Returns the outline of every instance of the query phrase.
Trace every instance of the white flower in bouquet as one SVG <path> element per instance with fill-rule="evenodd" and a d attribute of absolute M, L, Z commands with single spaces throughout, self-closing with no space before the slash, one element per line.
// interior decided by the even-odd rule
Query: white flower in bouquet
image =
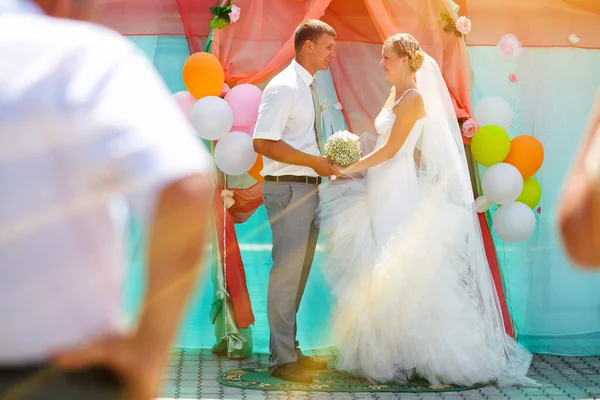
<path fill-rule="evenodd" d="M 333 163 L 345 167 L 355 162 L 357 162 L 360 158 L 360 145 L 358 136 L 347 131 L 338 131 L 328 138 L 325 144 L 325 155 L 330 158 Z"/>

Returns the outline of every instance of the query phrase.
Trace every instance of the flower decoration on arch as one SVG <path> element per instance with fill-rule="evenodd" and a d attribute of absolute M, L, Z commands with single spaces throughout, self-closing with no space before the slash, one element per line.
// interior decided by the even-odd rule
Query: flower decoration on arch
<path fill-rule="evenodd" d="M 449 33 L 452 32 L 458 37 L 462 37 L 470 32 L 471 28 L 471 23 L 470 19 L 465 16 L 462 16 L 455 20 L 454 18 L 445 13 L 441 13 L 440 16 L 441 18 L 446 24 L 443 29 L 444 31 Z"/>
<path fill-rule="evenodd" d="M 221 29 L 229 23 L 234 23 L 238 21 L 240 17 L 241 13 L 241 8 L 235 4 L 231 4 L 226 7 L 216 6 L 218 7 L 211 7 L 210 11 L 214 17 L 213 18 L 210 23 L 210 29 Z"/>

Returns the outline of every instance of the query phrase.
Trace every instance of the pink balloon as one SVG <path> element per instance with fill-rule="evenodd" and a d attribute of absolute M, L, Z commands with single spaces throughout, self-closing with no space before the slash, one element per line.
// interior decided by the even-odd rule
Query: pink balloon
<path fill-rule="evenodd" d="M 178 91 L 171 97 L 175 100 L 186 117 L 186 119 L 190 117 L 191 110 L 193 106 L 197 100 L 187 91 Z"/>
<path fill-rule="evenodd" d="M 262 91 L 257 86 L 249 84 L 241 84 L 234 87 L 225 95 L 224 99 L 232 108 L 234 116 L 234 126 L 245 127 L 253 126 L 257 120 L 259 107 L 262 95 Z"/>
<path fill-rule="evenodd" d="M 251 137 L 253 136 L 254 131 L 256 123 L 255 123 L 248 126 L 233 126 L 231 130 L 231 132 L 236 131 L 243 132 L 247 134 Z M 235 115 L 234 113 L 234 117 L 235 119 Z"/>

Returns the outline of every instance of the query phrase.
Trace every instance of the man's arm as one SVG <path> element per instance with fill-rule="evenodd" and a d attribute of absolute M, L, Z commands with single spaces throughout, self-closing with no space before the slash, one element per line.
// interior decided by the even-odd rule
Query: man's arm
<path fill-rule="evenodd" d="M 209 214 L 211 199 L 211 184 L 206 175 L 194 174 L 177 180 L 166 187 L 159 196 L 149 234 L 147 257 L 147 288 L 140 320 L 135 334 L 143 348 L 149 352 L 148 356 L 162 361 L 162 356 L 166 354 L 175 336 L 186 305 L 197 283 L 203 265 L 202 254 L 207 239 Z"/>
<path fill-rule="evenodd" d="M 327 158 L 308 154 L 293 148 L 282 140 L 282 135 L 287 121 L 292 113 L 294 105 L 294 91 L 290 86 L 278 85 L 269 88 L 264 92 L 259 109 L 258 118 L 254 133 L 253 144 L 256 152 L 270 159 L 287 164 L 308 167 L 313 169 L 321 176 L 339 175 L 338 171 Z"/>
<path fill-rule="evenodd" d="M 313 156 L 293 148 L 281 140 L 255 139 L 253 141 L 255 151 L 270 159 L 287 164 L 301 166 L 305 166 L 311 168 L 321 176 L 330 176 L 334 175 L 339 176 L 339 172 L 326 157 Z"/>
<path fill-rule="evenodd" d="M 598 268 L 600 264 L 600 97 L 599 97 L 589 125 L 587 133 L 583 140 L 579 154 L 576 158 L 571 174 L 567 178 L 558 210 L 559 230 L 567 253 L 577 265 L 587 268 Z"/>

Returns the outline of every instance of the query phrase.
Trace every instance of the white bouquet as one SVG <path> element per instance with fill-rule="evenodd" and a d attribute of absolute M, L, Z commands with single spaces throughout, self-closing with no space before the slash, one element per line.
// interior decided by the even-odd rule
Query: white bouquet
<path fill-rule="evenodd" d="M 347 131 L 338 131 L 328 138 L 324 147 L 326 156 L 335 164 L 344 167 L 348 166 L 353 163 L 359 161 L 361 150 L 358 136 Z"/>

